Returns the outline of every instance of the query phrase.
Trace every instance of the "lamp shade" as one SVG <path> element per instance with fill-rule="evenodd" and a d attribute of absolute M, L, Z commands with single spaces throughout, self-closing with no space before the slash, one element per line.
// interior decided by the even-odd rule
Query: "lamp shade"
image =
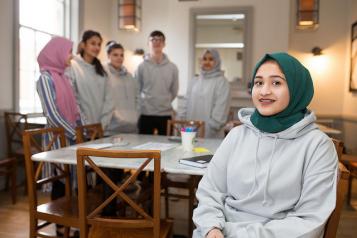
<path fill-rule="evenodd" d="M 139 31 L 141 24 L 141 0 L 118 0 L 118 23 L 119 29 L 138 31 Z"/>
<path fill-rule="evenodd" d="M 318 27 L 319 21 L 319 0 L 297 0 L 297 21 L 296 25 L 298 29 L 315 29 Z"/>

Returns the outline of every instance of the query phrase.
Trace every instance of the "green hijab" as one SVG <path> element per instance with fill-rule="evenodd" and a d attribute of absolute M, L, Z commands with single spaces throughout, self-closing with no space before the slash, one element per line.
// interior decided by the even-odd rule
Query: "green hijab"
<path fill-rule="evenodd" d="M 251 89 L 253 89 L 255 76 L 260 66 L 265 62 L 269 60 L 273 60 L 278 63 L 286 78 L 289 90 L 290 100 L 288 106 L 282 111 L 272 116 L 262 116 L 256 108 L 250 119 L 253 125 L 263 132 L 274 133 L 280 132 L 290 127 L 304 118 L 304 116 L 307 110 L 307 107 L 312 99 L 314 92 L 312 79 L 308 70 L 295 58 L 286 53 L 280 52 L 278 53 L 266 54 L 256 65 L 254 70 Z"/>

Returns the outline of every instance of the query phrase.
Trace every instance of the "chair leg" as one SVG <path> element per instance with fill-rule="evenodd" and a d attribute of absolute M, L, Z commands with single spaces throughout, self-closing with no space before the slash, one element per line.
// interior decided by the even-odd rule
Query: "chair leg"
<path fill-rule="evenodd" d="M 69 238 L 70 231 L 70 227 L 65 227 L 64 230 L 64 238 Z"/>
<path fill-rule="evenodd" d="M 166 174 L 165 172 L 163 175 L 163 185 L 162 183 L 164 191 L 165 205 L 165 218 L 168 219 L 169 217 L 169 193 L 168 189 L 169 189 L 166 183 L 167 183 L 167 179 Z"/>
<path fill-rule="evenodd" d="M 189 237 L 192 237 L 193 229 L 193 222 L 192 218 L 193 214 L 194 198 L 195 198 L 194 193 L 195 188 L 194 183 L 191 183 L 189 190 L 189 196 L 188 200 L 189 204 L 188 223 L 188 233 Z"/>
<path fill-rule="evenodd" d="M 30 236 L 28 237 L 33 238 L 37 238 L 37 220 L 32 217 L 31 217 L 32 215 L 30 214 L 30 232 L 29 230 Z"/>
<path fill-rule="evenodd" d="M 17 172 L 17 168 L 16 161 L 14 161 L 13 166 L 11 173 L 11 190 L 12 204 L 16 204 L 17 187 L 17 178 L 16 180 Z"/>
<path fill-rule="evenodd" d="M 351 201 L 352 189 L 352 184 L 353 176 L 350 175 L 349 177 L 348 186 L 347 197 L 346 201 L 347 199 L 347 204 L 350 205 L 351 205 Z"/>

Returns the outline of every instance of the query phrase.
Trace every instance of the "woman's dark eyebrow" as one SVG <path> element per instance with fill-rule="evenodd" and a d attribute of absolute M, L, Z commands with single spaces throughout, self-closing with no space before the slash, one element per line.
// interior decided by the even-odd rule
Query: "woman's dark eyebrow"
<path fill-rule="evenodd" d="M 279 75 L 272 75 L 269 77 L 273 78 L 277 78 L 275 77 L 280 78 L 282 78 L 280 79 L 287 80 L 285 78 Z"/>

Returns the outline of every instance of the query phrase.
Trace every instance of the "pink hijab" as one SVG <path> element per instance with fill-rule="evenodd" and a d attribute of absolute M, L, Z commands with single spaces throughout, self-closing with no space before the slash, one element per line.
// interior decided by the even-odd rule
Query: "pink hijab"
<path fill-rule="evenodd" d="M 77 121 L 80 117 L 76 101 L 74 94 L 73 89 L 68 78 L 64 74 L 65 68 L 67 67 L 66 62 L 71 51 L 72 50 L 73 42 L 65 38 L 61 37 L 54 37 L 49 41 L 41 51 L 38 56 L 37 60 L 39 64 L 41 73 L 47 71 L 51 74 L 54 84 L 56 94 L 56 98 L 55 102 L 60 114 L 64 117 L 65 120 L 73 126 L 75 126 Z"/>

